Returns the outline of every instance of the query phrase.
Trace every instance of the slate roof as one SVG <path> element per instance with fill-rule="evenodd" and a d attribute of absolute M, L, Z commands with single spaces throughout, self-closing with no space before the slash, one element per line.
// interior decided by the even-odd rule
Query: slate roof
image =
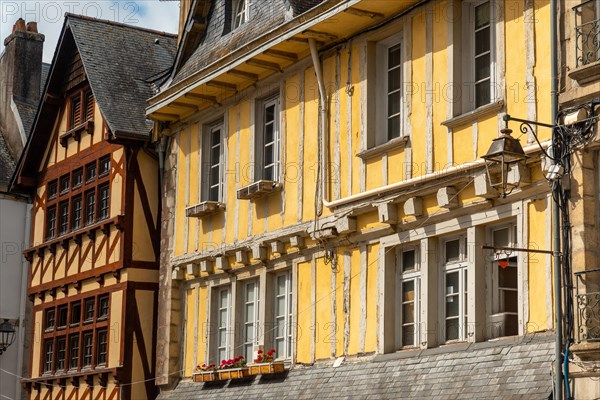
<path fill-rule="evenodd" d="M 246 381 L 230 381 L 226 383 L 195 383 L 188 380 L 180 382 L 175 390 L 161 393 L 158 399 L 169 400 L 214 399 L 226 400 L 278 398 L 276 399 L 402 399 L 406 398 L 429 399 L 549 399 L 552 392 L 551 363 L 553 359 L 553 335 L 543 334 L 518 338 L 508 338 L 493 342 L 451 345 L 422 351 L 404 352 L 378 356 L 372 362 L 360 362 L 344 364 L 338 368 L 322 367 L 297 368 L 287 372 L 287 376 L 267 376 L 250 378 Z"/>
<path fill-rule="evenodd" d="M 48 77 L 51 65 L 47 63 L 42 63 L 41 73 L 40 86 L 40 93 L 44 92 L 45 85 Z"/>
<path fill-rule="evenodd" d="M 204 36 L 186 60 L 181 60 L 182 64 L 174 73 L 172 85 L 181 81 L 230 53 L 244 46 L 283 24 L 326 0 L 276 0 L 255 2 L 251 7 L 251 17 L 247 22 L 230 33 L 231 12 L 228 8 L 228 4 L 225 0 L 213 1 L 212 7 L 208 16 L 208 23 Z M 199 0 L 195 0 L 191 7 L 193 13 Z M 195 16 L 190 14 L 188 20 Z M 184 42 L 182 49 L 187 46 Z"/>
<path fill-rule="evenodd" d="M 0 186 L 7 186 L 11 178 L 16 166 L 15 162 L 10 154 L 9 150 L 5 141 L 4 136 L 1 132 L 0 135 Z"/>
<path fill-rule="evenodd" d="M 145 116 L 146 100 L 153 96 L 156 88 L 170 71 L 176 51 L 177 35 L 137 27 L 73 14 L 66 14 L 67 23 L 72 32 L 95 98 L 110 129 L 118 137 L 147 138 L 153 124 L 147 122 Z"/>

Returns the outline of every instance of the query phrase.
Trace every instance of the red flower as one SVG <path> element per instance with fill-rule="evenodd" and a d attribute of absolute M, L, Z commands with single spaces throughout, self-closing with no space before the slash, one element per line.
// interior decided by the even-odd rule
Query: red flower
<path fill-rule="evenodd" d="M 261 354 L 263 353 L 263 350 L 257 350 L 259 351 L 256 353 Z"/>

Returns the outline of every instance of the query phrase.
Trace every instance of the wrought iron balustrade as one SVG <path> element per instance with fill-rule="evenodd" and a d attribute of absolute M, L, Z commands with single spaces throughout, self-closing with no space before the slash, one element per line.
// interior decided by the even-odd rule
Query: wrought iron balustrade
<path fill-rule="evenodd" d="M 589 0 L 572 8 L 575 19 L 575 33 L 576 55 L 576 66 L 578 67 L 598 61 L 600 61 L 600 18 L 598 18 L 598 7 L 600 2 L 597 0 Z"/>
<path fill-rule="evenodd" d="M 576 278 L 576 300 L 577 338 L 578 341 L 600 341 L 600 269 L 596 269 L 577 272 L 574 274 Z"/>

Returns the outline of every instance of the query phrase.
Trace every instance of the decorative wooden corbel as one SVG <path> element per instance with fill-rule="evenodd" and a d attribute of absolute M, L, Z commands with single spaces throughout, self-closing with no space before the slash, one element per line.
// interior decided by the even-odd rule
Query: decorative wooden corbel
<path fill-rule="evenodd" d="M 115 225 L 115 226 L 119 231 L 123 231 L 125 228 L 125 215 L 118 215 L 117 218 Z"/>
<path fill-rule="evenodd" d="M 95 279 L 96 281 L 100 286 L 104 286 L 104 275 L 99 275 L 98 277 L 97 275 Z"/>
<path fill-rule="evenodd" d="M 87 234 L 88 238 L 93 241 L 96 237 L 96 230 L 94 229 L 92 229 L 87 232 Z"/>

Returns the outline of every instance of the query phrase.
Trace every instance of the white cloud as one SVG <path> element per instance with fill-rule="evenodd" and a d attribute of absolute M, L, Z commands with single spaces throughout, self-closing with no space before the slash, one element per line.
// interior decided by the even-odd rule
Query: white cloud
<path fill-rule="evenodd" d="M 110 0 L 90 1 L 86 0 L 46 1 L 0 0 L 0 37 L 3 45 L 4 39 L 11 33 L 13 25 L 18 18 L 23 18 L 27 22 L 35 20 L 38 24 L 38 32 L 45 34 L 43 61 L 51 63 L 64 21 L 64 13 L 69 12 L 99 18 L 162 31 L 176 33 L 178 28 L 179 8 L 179 1 L 160 1 L 156 0 L 136 1 Z"/>

